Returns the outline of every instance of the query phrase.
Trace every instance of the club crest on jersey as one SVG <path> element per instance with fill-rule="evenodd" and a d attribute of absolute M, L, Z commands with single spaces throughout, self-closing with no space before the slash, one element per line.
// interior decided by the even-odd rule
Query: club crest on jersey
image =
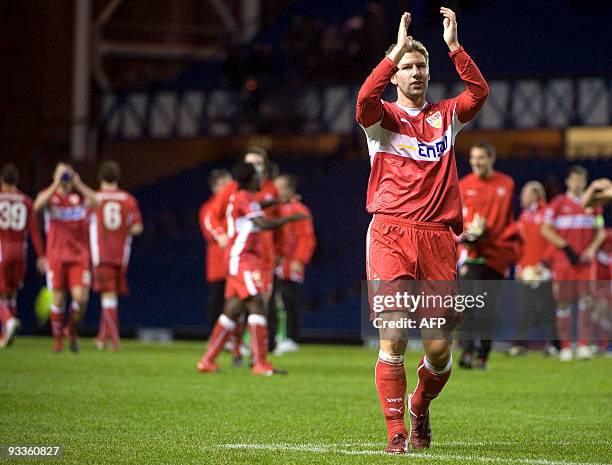
<path fill-rule="evenodd" d="M 442 116 L 439 110 L 435 112 L 426 117 L 426 120 L 428 124 L 434 128 L 439 129 L 442 127 Z"/>
<path fill-rule="evenodd" d="M 79 202 L 79 196 L 76 194 L 70 194 L 69 198 L 68 199 L 71 205 L 77 205 Z"/>

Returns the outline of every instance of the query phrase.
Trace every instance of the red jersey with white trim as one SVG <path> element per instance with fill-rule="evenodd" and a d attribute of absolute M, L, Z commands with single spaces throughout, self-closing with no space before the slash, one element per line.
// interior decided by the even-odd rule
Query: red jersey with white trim
<path fill-rule="evenodd" d="M 91 258 L 93 266 L 108 265 L 127 267 L 131 251 L 132 236 L 128 233 L 134 224 L 142 224 L 142 219 L 137 200 L 129 193 L 121 189 L 99 190 L 95 194 L 99 205 L 91 219 L 89 230 L 89 236 L 91 248 Z"/>
<path fill-rule="evenodd" d="M 522 211 L 517 224 L 519 234 L 522 240 L 521 257 L 517 265 L 520 269 L 529 266 L 534 266 L 544 261 L 548 258 L 550 243 L 541 235 L 541 227 L 544 220 L 544 214 L 547 207 L 545 202 L 535 203 Z"/>
<path fill-rule="evenodd" d="M 468 174 L 460 180 L 459 184 L 463 206 L 462 212 L 465 226 L 478 214 L 486 220 L 486 235 L 472 246 L 467 248 L 467 255 L 471 258 L 484 258 L 486 265 L 503 275 L 508 267 L 516 258 L 516 253 L 514 241 L 507 238 L 506 230 L 513 225 L 513 214 L 512 203 L 514 188 L 514 181 L 509 176 L 494 170 L 488 178 L 481 178 L 473 173 Z"/>
<path fill-rule="evenodd" d="M 0 262 L 5 261 L 26 260 L 27 256 L 27 240 L 29 234 L 38 257 L 44 255 L 40 231 L 37 219 L 32 206 L 32 201 L 29 197 L 19 190 L 16 189 L 12 191 L 0 191 Z"/>
<path fill-rule="evenodd" d="M 291 262 L 297 261 L 304 265 L 309 263 L 315 249 L 316 241 L 312 219 L 306 219 L 298 221 L 284 224 L 279 230 L 277 248 L 277 252 L 280 259 L 276 270 L 276 274 L 280 279 L 298 282 L 302 282 L 304 278 L 303 274 L 298 275 L 292 272 L 290 266 Z M 290 216 L 296 214 L 303 214 L 311 216 L 310 210 L 302 203 L 296 200 L 287 203 L 281 204 L 279 210 L 282 217 Z"/>
<path fill-rule="evenodd" d="M 210 219 L 212 228 L 216 230 L 221 229 L 227 232 L 227 225 L 228 221 L 227 214 L 227 210 L 231 195 L 238 191 L 238 185 L 236 181 L 231 181 L 218 193 L 211 206 L 211 214 Z M 264 231 L 261 233 L 262 247 L 262 269 L 273 269 L 276 262 L 274 242 L 274 231 Z M 262 184 L 260 190 L 255 194 L 258 202 L 269 201 L 278 198 L 278 193 L 272 181 L 266 179 Z M 264 215 L 268 217 L 279 217 L 277 206 L 275 206 L 265 209 Z"/>
<path fill-rule="evenodd" d="M 91 211 L 86 204 L 85 199 L 76 191 L 61 193 L 58 189 L 50 198 L 44 213 L 45 221 L 45 229 L 47 236 L 47 246 L 46 251 L 47 258 L 50 262 L 77 263 L 89 267 L 90 256 L 88 228 Z"/>
<path fill-rule="evenodd" d="M 224 281 L 227 271 L 227 265 L 224 258 L 224 249 L 219 246 L 217 242 L 217 237 L 226 233 L 224 228 L 218 227 L 213 227 L 212 218 L 212 206 L 217 196 L 213 194 L 200 208 L 199 213 L 199 223 L 202 234 L 206 242 L 206 278 L 207 282 Z"/>
<path fill-rule="evenodd" d="M 601 219 L 602 209 L 598 208 L 591 212 L 589 212 L 582 207 L 580 198 L 572 196 L 568 193 L 557 195 L 550 203 L 545 212 L 544 221 L 553 227 L 556 231 L 579 256 L 593 240 L 595 235 L 595 231 L 603 226 Z M 566 263 L 571 266 L 565 254 L 562 250 L 556 249 L 553 260 L 559 263 Z"/>
<path fill-rule="evenodd" d="M 230 196 L 227 211 L 227 229 L 229 241 L 228 249 L 229 253 L 228 268 L 229 274 L 234 276 L 243 270 L 256 271 L 261 271 L 262 263 L 262 250 L 261 231 L 251 220 L 255 218 L 264 216 L 255 193 L 245 190 L 239 190 Z"/>
<path fill-rule="evenodd" d="M 599 280 L 609 280 L 612 275 L 612 228 L 606 228 L 605 233 L 605 238 L 596 255 L 596 259 L 594 263 L 594 279 Z"/>
<path fill-rule="evenodd" d="M 396 102 L 390 103 L 379 98 L 399 67 L 386 56 L 372 72 L 361 88 L 358 96 L 356 117 L 359 124 L 363 127 L 367 137 L 371 167 L 367 193 L 366 208 L 369 213 L 398 216 L 412 221 L 442 223 L 451 227 L 456 234 L 461 234 L 463 226 L 459 186 L 454 147 L 455 137 L 465 124 L 475 117 L 488 95 L 488 85 L 472 60 L 462 47 L 449 55 L 467 89 L 456 97 L 436 103 L 426 103 L 422 109 L 405 108 Z"/>

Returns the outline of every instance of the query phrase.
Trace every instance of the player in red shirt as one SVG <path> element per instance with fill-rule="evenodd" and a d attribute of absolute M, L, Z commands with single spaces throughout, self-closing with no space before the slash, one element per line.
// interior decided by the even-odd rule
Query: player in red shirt
<path fill-rule="evenodd" d="M 278 347 L 281 351 L 296 350 L 299 336 L 299 292 L 304 279 L 305 268 L 310 261 L 316 246 L 316 239 L 312 219 L 286 224 L 278 231 L 277 252 L 279 259 L 276 269 L 277 287 L 283 300 L 287 316 L 287 340 L 283 341 L 283 345 Z M 288 174 L 282 174 L 274 179 L 274 183 L 279 194 L 279 198 L 282 203 L 278 206 L 281 217 L 289 216 L 301 213 L 311 218 L 311 212 L 303 203 L 299 201 L 296 193 L 297 181 L 294 177 Z"/>
<path fill-rule="evenodd" d="M 495 148 L 487 142 L 479 141 L 472 146 L 468 159 L 473 172 L 461 179 L 459 184 L 463 208 L 464 232 L 460 239 L 462 243 L 459 261 L 459 271 L 463 290 L 486 295 L 484 313 L 466 312 L 461 335 L 463 349 L 460 366 L 466 368 L 472 368 L 472 357 L 476 347 L 476 339 L 480 340 L 477 356 L 476 368 L 485 369 L 491 348 L 491 340 L 494 332 L 495 312 L 501 284 L 508 268 L 516 258 L 514 241 L 507 238 L 507 229 L 513 224 L 513 214 L 512 203 L 514 192 L 514 181 L 508 176 L 493 169 L 496 157 Z M 490 281 L 485 284 L 481 281 Z"/>
<path fill-rule="evenodd" d="M 37 257 L 37 268 L 39 272 L 44 273 L 46 265 L 38 222 L 32 206 L 32 200 L 17 188 L 19 173 L 16 165 L 8 164 L 2 168 L 0 180 L 0 321 L 2 325 L 2 336 L 0 340 L 0 347 L 4 347 L 11 341 L 14 334 L 19 325 L 19 321 L 16 317 L 16 300 L 18 291 L 22 286 L 26 271 L 27 257 L 27 240 L 29 235 L 34 246 Z"/>
<path fill-rule="evenodd" d="M 212 193 L 208 200 L 201 205 L 199 212 L 199 223 L 202 234 L 206 243 L 206 277 L 208 296 L 208 319 L 209 327 L 212 328 L 223 309 L 225 281 L 227 270 L 227 265 L 224 259 L 224 248 L 227 244 L 227 238 L 225 229 L 220 227 L 214 228 L 211 221 L 211 206 L 219 192 L 227 184 L 232 180 L 231 175 L 227 170 L 215 169 L 209 174 L 209 185 Z"/>
<path fill-rule="evenodd" d="M 111 340 L 113 350 L 120 350 L 120 339 L 118 317 L 118 296 L 128 294 L 128 287 L 126 275 L 130 256 L 132 237 L 142 234 L 143 228 L 141 214 L 137 200 L 129 193 L 118 186 L 121 175 L 120 167 L 116 162 L 108 160 L 101 164 L 98 175 L 100 186 L 96 194 L 98 206 L 91 218 L 89 233 L 93 271 L 94 291 L 101 294 L 101 312 L 99 330 L 96 339 L 96 345 L 100 350 L 105 348 L 107 339 Z"/>
<path fill-rule="evenodd" d="M 53 292 L 53 303 L 51 307 L 51 325 L 54 338 L 54 351 L 59 352 L 63 347 L 63 332 L 69 338 L 71 351 L 78 352 L 77 328 L 88 303 L 89 289 L 91 284 L 90 257 L 88 230 L 91 208 L 97 206 L 95 192 L 81 181 L 80 177 L 68 163 L 58 163 L 53 176 L 53 183 L 47 188 L 39 193 L 34 203 L 34 209 L 38 212 L 44 210 L 46 237 L 46 254 L 48 262 L 47 277 L 47 285 Z M 66 296 L 68 290 L 72 298 L 67 326 L 63 329 Z"/>
<path fill-rule="evenodd" d="M 261 180 L 261 186 L 257 194 L 257 199 L 264 211 L 266 217 L 278 218 L 278 193 L 273 183 L 269 178 L 269 158 L 266 150 L 259 147 L 252 146 L 247 148 L 241 161 L 253 164 Z M 264 285 L 264 300 L 268 306 L 272 296 L 274 272 L 276 261 L 274 241 L 274 235 L 272 231 L 263 231 L 261 235 L 262 249 L 262 278 Z M 238 189 L 238 182 L 232 181 L 220 190 L 210 207 L 210 222 L 213 229 L 221 231 L 227 231 L 227 210 L 230 198 Z M 234 365 L 239 366 L 243 362 L 239 351 L 244 329 L 243 323 L 239 321 L 231 338 L 232 342 Z M 276 316 L 275 312 L 268 315 L 268 322 L 274 334 L 276 325 Z M 227 240 L 226 234 L 219 234 L 218 240 L 220 244 Z M 269 342 L 269 349 L 273 350 L 275 341 L 271 338 Z"/>
<path fill-rule="evenodd" d="M 588 359 L 593 356 L 587 340 L 591 306 L 590 291 L 591 267 L 597 252 L 605 237 L 600 209 L 591 212 L 584 209 L 581 204 L 581 197 L 586 188 L 588 173 L 582 166 L 572 166 L 566 178 L 567 193 L 558 195 L 551 201 L 545 214 L 545 219 L 541 229 L 542 235 L 556 247 L 552 264 L 557 304 L 557 329 L 561 343 L 560 361 L 570 361 L 573 357 L 571 336 L 572 330 L 572 304 L 578 300 L 578 335 L 576 355 L 577 359 Z"/>
<path fill-rule="evenodd" d="M 305 215 L 294 215 L 283 218 L 266 218 L 257 199 L 257 193 L 260 189 L 260 178 L 253 164 L 241 162 L 236 165 L 233 175 L 238 187 L 237 191 L 230 196 L 227 213 L 228 251 L 228 272 L 225 291 L 225 302 L 224 311 L 219 317 L 210 336 L 208 349 L 196 366 L 200 372 L 214 372 L 220 370 L 215 360 L 231 333 L 235 330 L 236 321 L 245 309 L 249 315 L 247 321 L 251 338 L 253 356 L 255 360 L 252 370 L 254 374 L 269 376 L 277 372 L 267 360 L 268 345 L 267 312 L 264 297 L 266 292 L 262 269 L 264 265 L 262 231 L 278 228 L 289 222 L 307 219 Z"/>
<path fill-rule="evenodd" d="M 612 323 L 612 290 L 611 286 L 612 272 L 612 228 L 605 228 L 605 237 L 603 242 L 597 253 L 592 265 L 592 278 L 595 282 L 593 283 L 595 288 L 593 292 L 595 313 L 591 319 L 591 327 L 590 332 L 594 347 L 599 353 L 605 353 L 608 347 L 610 330 Z M 594 344 L 598 341 L 598 345 Z"/>
<path fill-rule="evenodd" d="M 401 19 L 396 44 L 372 72 L 358 92 L 356 119 L 367 135 L 371 167 L 367 193 L 367 211 L 374 215 L 366 239 L 367 278 L 371 283 L 380 280 L 456 280 L 456 252 L 453 233 L 460 234 L 463 226 L 459 188 L 454 149 L 454 141 L 459 130 L 477 114 L 488 94 L 488 86 L 475 64 L 458 42 L 456 16 L 451 9 L 441 8 L 444 27 L 443 37 L 450 50 L 450 57 L 467 88 L 456 97 L 436 103 L 427 102 L 426 96 L 429 80 L 429 55 L 424 46 L 407 35 L 411 14 L 405 13 Z M 413 448 L 429 447 L 431 440 L 429 421 L 429 404 L 441 391 L 450 376 L 452 336 L 448 330 L 444 338 L 422 337 L 425 353 L 417 369 L 419 382 L 408 400 L 411 427 L 410 442 Z M 389 444 L 385 450 L 390 453 L 405 453 L 408 445 L 408 435 L 404 421 L 406 382 L 403 358 L 407 343 L 403 338 L 388 339 L 381 334 L 381 347 L 376 367 L 376 386 L 387 425 Z M 385 102 L 380 97 L 390 82 L 397 87 L 397 102 Z"/>
<path fill-rule="evenodd" d="M 520 196 L 522 211 L 518 221 L 514 223 L 515 231 L 520 240 L 519 260 L 515 269 L 515 276 L 521 284 L 519 288 L 518 328 L 516 341 L 509 351 L 510 356 L 520 355 L 527 352 L 527 340 L 530 328 L 535 325 L 546 326 L 550 333 L 553 341 L 557 339 L 554 321 L 554 310 L 555 306 L 552 289 L 552 275 L 549 265 L 551 253 L 550 245 L 540 232 L 547 206 L 545 189 L 539 181 L 529 181 L 523 186 Z M 545 352 L 549 355 L 554 355 L 558 353 L 558 348 L 554 345 L 548 345 Z"/>

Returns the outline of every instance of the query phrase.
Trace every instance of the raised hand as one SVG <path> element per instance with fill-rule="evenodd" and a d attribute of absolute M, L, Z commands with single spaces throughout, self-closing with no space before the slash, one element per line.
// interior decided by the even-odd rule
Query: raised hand
<path fill-rule="evenodd" d="M 405 12 L 401 18 L 397 36 L 397 40 L 396 44 L 400 46 L 402 49 L 404 51 L 411 46 L 412 37 L 408 35 L 408 28 L 411 22 L 411 13 Z"/>
<path fill-rule="evenodd" d="M 450 50 L 454 51 L 460 48 L 457 32 L 457 26 L 456 15 L 454 11 L 450 9 L 445 7 L 441 7 L 440 12 L 444 18 L 443 21 L 444 30 L 443 37 Z"/>
<path fill-rule="evenodd" d="M 412 37 L 408 35 L 408 28 L 411 21 L 411 17 L 410 13 L 406 12 L 401 16 L 400 24 L 398 30 L 396 44 L 389 54 L 388 57 L 397 64 L 398 64 L 401 59 L 405 53 L 412 45 Z"/>

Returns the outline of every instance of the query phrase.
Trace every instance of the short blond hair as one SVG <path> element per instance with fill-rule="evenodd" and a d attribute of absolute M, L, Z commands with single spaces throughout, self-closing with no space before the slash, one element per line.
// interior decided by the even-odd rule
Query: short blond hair
<path fill-rule="evenodd" d="M 538 197 L 539 200 L 545 200 L 546 198 L 546 192 L 544 186 L 538 181 L 528 181 L 524 186 L 525 189 L 529 189 L 534 191 Z"/>
<path fill-rule="evenodd" d="M 413 52 L 417 52 L 423 55 L 425 59 L 427 66 L 429 65 L 429 54 L 426 48 L 423 43 L 417 40 L 412 39 L 412 45 L 406 49 L 405 53 L 402 57 L 409 53 Z M 390 55 L 389 54 L 395 46 L 397 44 L 393 44 L 386 50 L 386 55 Z"/>

